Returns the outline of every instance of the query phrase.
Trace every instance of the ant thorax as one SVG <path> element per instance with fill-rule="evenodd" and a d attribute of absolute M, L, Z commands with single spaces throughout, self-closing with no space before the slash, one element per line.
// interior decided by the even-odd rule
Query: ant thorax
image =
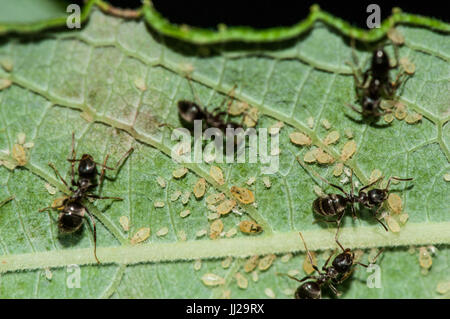
<path fill-rule="evenodd" d="M 373 189 L 368 192 L 368 200 L 371 205 L 378 205 L 385 201 L 387 198 L 388 191 L 387 191 L 383 189 Z"/>

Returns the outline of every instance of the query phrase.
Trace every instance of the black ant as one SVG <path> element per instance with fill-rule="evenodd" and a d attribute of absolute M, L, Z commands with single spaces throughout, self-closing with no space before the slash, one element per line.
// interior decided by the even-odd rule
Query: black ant
<path fill-rule="evenodd" d="M 242 125 L 228 120 L 226 122 L 223 117 L 229 113 L 223 111 L 217 112 L 219 110 L 223 107 L 227 99 L 225 98 L 219 107 L 216 108 L 211 112 L 206 109 L 201 107 L 199 100 L 193 89 L 190 79 L 188 77 L 188 82 L 192 93 L 195 99 L 195 102 L 186 100 L 181 100 L 177 102 L 179 117 L 181 122 L 187 129 L 193 130 L 195 120 L 202 120 L 202 129 L 211 128 L 217 128 L 225 134 L 227 128 L 234 128 L 232 129 L 242 128 Z M 236 86 L 234 86 L 231 91 L 234 90 Z M 229 102 L 228 107 L 231 106 Z"/>
<path fill-rule="evenodd" d="M 352 179 L 353 172 L 351 172 L 350 179 L 351 189 L 350 193 L 345 192 L 342 187 L 331 183 L 314 171 L 310 170 L 323 181 L 333 187 L 341 191 L 345 195 L 335 194 L 327 194 L 326 196 L 316 198 L 313 203 L 313 209 L 315 213 L 326 218 L 331 217 L 336 217 L 336 221 L 323 220 L 323 221 L 336 223 L 338 231 L 340 226 L 341 221 L 345 214 L 345 210 L 349 204 L 351 207 L 353 219 L 357 218 L 354 205 L 358 203 L 363 206 L 372 209 L 378 207 L 376 211 L 372 216 L 374 218 L 381 224 L 386 231 L 388 230 L 385 224 L 377 217 L 380 209 L 389 196 L 389 187 L 392 180 L 405 181 L 410 181 L 414 178 L 402 178 L 391 176 L 388 180 L 386 187 L 382 189 L 375 188 L 366 192 L 365 190 L 384 178 L 382 177 L 366 185 L 359 189 L 358 194 L 354 193 L 354 187 Z M 302 160 L 298 156 L 297 159 L 304 169 L 308 170 Z"/>
<path fill-rule="evenodd" d="M 116 197 L 103 197 L 90 193 L 94 188 L 102 184 L 106 168 L 112 170 L 116 170 L 120 165 L 129 155 L 134 150 L 131 147 L 119 160 L 114 168 L 108 167 L 106 164 L 110 154 L 105 156 L 103 164 L 97 163 L 91 155 L 87 154 L 83 154 L 81 159 L 76 159 L 76 155 L 74 146 L 75 142 L 74 132 L 72 134 L 72 158 L 67 161 L 71 162 L 71 186 L 69 186 L 52 163 L 48 164 L 63 183 L 71 192 L 70 196 L 66 196 L 59 201 L 57 199 L 52 206 L 41 209 L 39 212 L 54 209 L 62 211 L 59 215 L 58 222 L 58 228 L 63 233 L 74 233 L 83 225 L 83 217 L 88 216 L 93 226 L 94 248 L 94 256 L 97 262 L 100 263 L 96 254 L 96 224 L 93 216 L 83 204 L 82 201 L 87 198 L 122 200 L 122 198 Z M 96 178 L 98 174 L 97 165 L 101 166 L 100 182 L 97 184 Z M 77 181 L 75 178 L 75 162 L 79 162 L 77 169 L 78 177 Z"/>
<path fill-rule="evenodd" d="M 329 261 L 336 251 L 331 254 L 326 261 L 321 272 L 319 269 L 314 263 L 301 232 L 298 232 L 302 240 L 311 265 L 318 274 L 317 276 L 313 275 L 308 275 L 301 279 L 298 279 L 292 276 L 288 275 L 287 276 L 292 279 L 302 283 L 295 292 L 295 299 L 320 299 L 322 294 L 322 286 L 327 285 L 336 296 L 340 296 L 342 294 L 336 289 L 335 285 L 338 285 L 345 281 L 352 273 L 357 264 L 367 268 L 368 265 L 355 261 L 355 256 L 353 251 L 349 248 L 345 249 L 336 238 L 337 243 L 342 250 L 342 253 L 338 254 L 333 260 L 331 266 L 328 266 Z M 373 260 L 374 263 L 380 254 L 381 254 L 382 250 L 380 250 Z M 306 281 L 306 280 L 311 279 L 313 280 Z"/>
<path fill-rule="evenodd" d="M 399 72 L 394 82 L 390 82 L 389 71 L 398 67 L 398 50 L 397 45 L 394 44 L 394 51 L 396 60 L 395 65 L 391 66 L 389 61 L 389 57 L 384 49 L 380 47 L 373 52 L 370 68 L 364 72 L 362 76 L 360 74 L 360 70 L 359 68 L 355 70 L 353 65 L 349 63 L 353 70 L 353 76 L 355 80 L 355 89 L 359 102 L 362 107 L 361 111 L 357 109 L 354 105 L 346 104 L 355 111 L 359 113 L 364 117 L 372 117 L 377 118 L 387 113 L 389 111 L 380 111 L 380 104 L 382 99 L 392 99 L 396 91 L 402 82 L 401 80 L 402 76 L 406 75 L 406 72 Z M 353 49 L 352 51 L 353 58 L 355 65 L 358 65 L 357 58 Z M 354 45 L 352 41 L 352 48 Z"/>

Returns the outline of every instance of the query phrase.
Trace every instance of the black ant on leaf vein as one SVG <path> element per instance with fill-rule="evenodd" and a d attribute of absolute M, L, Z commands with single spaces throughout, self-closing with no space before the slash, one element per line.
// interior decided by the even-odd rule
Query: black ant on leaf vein
<path fill-rule="evenodd" d="M 331 266 L 328 266 L 330 259 L 336 252 L 336 250 L 329 256 L 321 270 L 314 264 L 313 259 L 308 249 L 305 241 L 301 232 L 298 232 L 302 240 L 311 265 L 318 275 L 308 275 L 301 279 L 288 275 L 286 276 L 303 284 L 295 290 L 295 299 L 320 299 L 322 295 L 322 287 L 327 285 L 336 296 L 340 296 L 341 294 L 335 286 L 340 284 L 346 280 L 352 273 L 356 265 L 360 265 L 367 268 L 367 265 L 354 260 L 355 258 L 354 252 L 348 248 L 346 250 L 336 238 L 336 242 L 343 252 L 339 254 L 333 259 Z M 380 250 L 373 260 L 374 263 L 383 250 Z"/>
<path fill-rule="evenodd" d="M 355 84 L 355 89 L 358 100 L 363 110 L 360 110 L 352 104 L 345 104 L 350 108 L 359 113 L 364 117 L 372 117 L 377 118 L 391 111 L 390 110 L 380 111 L 381 99 L 393 99 L 396 91 L 403 81 L 403 77 L 408 74 L 404 71 L 398 73 L 394 82 L 390 81 L 389 71 L 397 68 L 399 64 L 398 51 L 398 46 L 394 43 L 395 64 L 391 66 L 388 55 L 384 49 L 380 47 L 375 50 L 372 55 L 370 68 L 362 74 L 360 68 L 354 66 L 358 64 L 358 60 L 354 50 L 354 40 L 352 40 L 352 55 L 354 63 L 346 62 L 352 67 Z"/>
<path fill-rule="evenodd" d="M 39 212 L 55 209 L 61 211 L 58 220 L 58 227 L 61 232 L 67 234 L 76 232 L 82 226 L 84 217 L 88 216 L 93 226 L 94 248 L 94 256 L 97 262 L 100 263 L 96 254 L 96 224 L 92 214 L 88 210 L 82 203 L 86 198 L 101 199 L 123 200 L 119 197 L 102 197 L 91 193 L 95 187 L 102 185 L 106 169 L 111 170 L 117 170 L 123 162 L 130 154 L 133 150 L 133 146 L 122 156 L 114 167 L 110 167 L 106 165 L 110 154 L 106 154 L 103 164 L 97 163 L 91 155 L 84 153 L 80 159 L 76 159 L 75 144 L 75 140 L 74 133 L 72 133 L 72 158 L 68 159 L 71 164 L 71 185 L 70 187 L 52 163 L 48 164 L 66 187 L 70 190 L 71 194 L 60 199 L 55 200 L 52 206 L 41 209 Z M 97 183 L 97 176 L 98 174 L 97 165 L 102 167 L 99 183 Z M 78 162 L 77 173 L 78 179 L 75 178 L 75 163 Z"/>
<path fill-rule="evenodd" d="M 354 192 L 354 187 L 352 179 L 353 171 L 351 171 L 350 180 L 351 188 L 350 193 L 345 192 L 342 187 L 331 183 L 317 173 L 313 170 L 309 170 L 301 159 L 297 157 L 298 161 L 306 171 L 310 171 L 316 176 L 329 185 L 341 191 L 344 195 L 336 194 L 327 194 L 326 196 L 316 198 L 313 203 L 313 209 L 316 214 L 326 218 L 333 217 L 337 219 L 332 221 L 324 219 L 321 221 L 337 223 L 337 233 L 339 230 L 340 224 L 345 214 L 347 206 L 350 205 L 353 218 L 356 219 L 356 213 L 354 205 L 358 203 L 363 206 L 370 209 L 377 208 L 372 217 L 378 221 L 387 232 L 389 230 L 384 223 L 377 217 L 380 210 L 389 195 L 389 187 L 392 180 L 405 181 L 410 181 L 414 178 L 402 178 L 391 176 L 388 180 L 386 187 L 382 189 L 376 188 L 366 191 L 367 189 L 383 179 L 383 176 L 359 189 L 357 193 Z"/>
<path fill-rule="evenodd" d="M 218 128 L 221 132 L 225 134 L 227 128 L 235 129 L 242 128 L 242 122 L 241 124 L 228 120 L 228 112 L 220 111 L 228 100 L 225 97 L 220 105 L 210 112 L 204 106 L 203 108 L 199 99 L 192 86 L 191 80 L 188 76 L 187 78 L 194 101 L 186 100 L 179 100 L 177 103 L 178 113 L 180 121 L 184 127 L 192 131 L 194 127 L 194 121 L 198 120 L 202 120 L 202 129 L 213 128 Z M 227 108 L 229 109 L 234 97 L 227 103 Z M 231 92 L 235 91 L 236 86 L 235 84 L 230 91 Z M 171 126 L 167 124 L 160 124 L 160 126 Z M 227 96 L 232 96 L 229 92 Z M 223 118 L 227 116 L 227 120 Z"/>

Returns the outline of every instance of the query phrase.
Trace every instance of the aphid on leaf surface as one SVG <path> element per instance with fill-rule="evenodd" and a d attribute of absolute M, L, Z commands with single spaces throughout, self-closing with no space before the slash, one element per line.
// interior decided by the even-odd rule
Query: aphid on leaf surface
<path fill-rule="evenodd" d="M 55 209 L 60 211 L 58 222 L 58 227 L 61 233 L 73 233 L 80 229 L 86 216 L 89 217 L 93 227 L 94 245 L 94 256 L 97 262 L 100 263 L 96 254 L 96 225 L 93 216 L 83 204 L 83 200 L 88 198 L 99 199 L 105 199 L 122 200 L 122 198 L 116 197 L 102 197 L 91 193 L 94 188 L 98 186 L 101 187 L 104 177 L 106 169 L 113 170 L 117 170 L 123 162 L 130 154 L 134 150 L 131 148 L 120 158 L 115 167 L 111 168 L 106 165 L 109 155 L 106 155 L 103 164 L 97 163 L 91 155 L 85 153 L 80 159 L 76 159 L 75 144 L 75 140 L 74 133 L 72 133 L 72 158 L 67 160 L 71 163 L 71 186 L 64 180 L 55 166 L 51 163 L 48 164 L 54 171 L 57 176 L 70 191 L 70 195 L 65 197 L 55 205 L 41 209 L 39 212 Z M 99 184 L 97 182 L 97 165 L 102 167 Z M 79 162 L 77 169 L 78 179 L 75 178 L 75 162 Z"/>
<path fill-rule="evenodd" d="M 350 193 L 345 192 L 342 187 L 331 183 L 311 169 L 312 173 L 326 183 L 335 188 L 341 191 L 344 195 L 338 194 L 326 194 L 325 196 L 316 198 L 313 203 L 313 209 L 316 214 L 326 218 L 334 217 L 335 220 L 322 219 L 321 221 L 336 223 L 338 232 L 343 217 L 344 217 L 347 206 L 351 206 L 352 215 L 355 220 L 357 216 L 354 205 L 358 203 L 362 206 L 370 209 L 377 208 L 375 213 L 371 216 L 374 218 L 388 231 L 387 227 L 384 224 L 377 216 L 384 202 L 388 199 L 389 193 L 389 187 L 392 180 L 405 181 L 413 180 L 413 178 L 400 178 L 392 176 L 389 178 L 387 183 L 386 188 L 380 189 L 376 188 L 365 192 L 365 190 L 384 178 L 382 177 L 360 188 L 356 194 L 354 191 L 354 187 L 352 179 L 352 171 L 350 177 L 351 189 Z M 298 156 L 297 159 L 305 170 L 310 171 Z"/>
<path fill-rule="evenodd" d="M 389 74 L 390 70 L 398 68 L 399 61 L 398 54 L 398 48 L 394 42 L 395 64 L 393 65 L 390 64 L 388 55 L 382 47 L 377 48 L 372 55 L 370 68 L 361 74 L 360 68 L 350 64 L 353 70 L 353 75 L 355 82 L 355 89 L 358 100 L 362 108 L 361 110 L 351 104 L 347 104 L 350 108 L 359 113 L 364 117 L 369 118 L 377 118 L 389 112 L 389 110 L 381 110 L 380 105 L 382 99 L 393 99 L 397 90 L 403 81 L 403 77 L 408 75 L 404 70 L 399 72 L 396 77 L 395 81 L 391 82 Z M 355 53 L 352 49 L 354 64 L 358 66 L 358 60 Z"/>
<path fill-rule="evenodd" d="M 338 285 L 345 281 L 352 273 L 356 265 L 358 264 L 367 268 L 368 265 L 355 261 L 355 256 L 353 251 L 349 249 L 344 249 L 336 238 L 337 245 L 342 249 L 342 253 L 338 254 L 333 260 L 331 266 L 328 266 L 330 260 L 334 253 L 329 256 L 321 270 L 315 265 L 312 257 L 307 247 L 305 240 L 300 232 L 299 234 L 302 240 L 308 257 L 313 269 L 317 272 L 317 275 L 308 275 L 301 279 L 296 278 L 287 274 L 288 277 L 301 283 L 302 283 L 295 292 L 295 299 L 320 299 L 322 295 L 322 287 L 327 285 L 336 296 L 340 296 L 342 294 L 336 289 L 335 285 Z M 374 263 L 376 259 L 382 251 L 381 249 L 373 261 Z"/>

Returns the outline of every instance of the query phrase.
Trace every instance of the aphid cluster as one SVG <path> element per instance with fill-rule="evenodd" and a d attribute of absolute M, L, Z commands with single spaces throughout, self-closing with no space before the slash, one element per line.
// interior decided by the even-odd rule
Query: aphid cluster
<path fill-rule="evenodd" d="M 106 155 L 103 164 L 97 163 L 91 155 L 84 153 L 80 159 L 76 158 L 74 133 L 72 133 L 72 157 L 67 161 L 71 162 L 71 183 L 70 187 L 52 163 L 48 164 L 54 171 L 57 176 L 70 191 L 70 195 L 54 202 L 52 206 L 41 209 L 40 212 L 48 210 L 55 209 L 61 212 L 58 219 L 58 227 L 61 233 L 73 233 L 80 229 L 86 216 L 89 217 L 93 227 L 94 245 L 94 256 L 97 262 L 100 263 L 96 254 L 96 224 L 93 216 L 85 206 L 82 201 L 88 198 L 99 199 L 105 199 L 122 200 L 122 198 L 116 197 L 104 197 L 91 193 L 95 188 L 101 186 L 105 175 L 105 170 L 116 170 L 120 165 L 129 155 L 134 150 L 131 147 L 122 157 L 113 168 L 107 166 L 107 162 L 109 155 Z M 100 175 L 99 181 L 97 184 L 97 176 L 98 174 L 97 165 L 102 167 Z M 75 174 L 75 163 L 78 161 L 77 174 Z"/>
<path fill-rule="evenodd" d="M 315 264 L 301 232 L 299 233 L 302 240 L 313 271 L 317 273 L 298 279 L 288 273 L 288 277 L 301 283 L 295 292 L 295 299 L 321 299 L 323 287 L 328 287 L 337 297 L 341 294 L 336 287 L 350 277 L 357 264 L 368 268 L 368 265 L 356 261 L 354 252 L 348 248 L 344 248 L 338 239 L 339 228 L 346 212 L 350 208 L 353 218 L 357 218 L 355 205 L 372 210 L 372 216 L 387 232 L 388 229 L 378 216 L 381 208 L 388 199 L 391 181 L 410 181 L 414 178 L 389 177 L 385 188 L 368 189 L 384 178 L 379 177 L 355 191 L 351 173 L 350 178 L 351 190 L 347 193 L 341 186 L 331 183 L 312 170 L 317 177 L 340 192 L 320 195 L 312 202 L 313 212 L 326 222 L 335 223 L 337 227 L 335 241 L 342 251 L 332 259 L 334 254 L 330 255 L 320 270 Z M 134 149 L 126 151 L 113 168 L 106 165 L 109 155 L 105 156 L 103 163 L 97 163 L 91 155 L 83 154 L 80 159 L 76 158 L 74 133 L 72 133 L 71 162 L 71 180 L 69 185 L 60 174 L 54 164 L 48 163 L 57 176 L 70 191 L 69 195 L 57 200 L 50 207 L 42 208 L 40 212 L 53 209 L 59 210 L 58 227 L 61 233 L 73 233 L 80 229 L 85 218 L 89 218 L 92 224 L 94 241 L 94 257 L 99 264 L 96 252 L 96 225 L 94 217 L 83 202 L 88 199 L 100 199 L 123 200 L 119 197 L 105 197 L 92 193 L 101 187 L 107 170 L 117 170 Z M 361 109 L 349 104 L 347 105 L 364 117 L 379 117 L 385 113 L 380 106 L 382 99 L 392 99 L 402 82 L 405 72 L 399 72 L 395 80 L 391 83 L 389 71 L 398 67 L 397 47 L 393 46 L 396 56 L 396 64 L 391 67 L 388 56 L 383 48 L 378 48 L 373 54 L 370 68 L 363 73 L 357 68 L 353 70 L 356 93 Z M 202 129 L 216 128 L 225 134 L 227 128 L 242 128 L 244 121 L 240 124 L 229 120 L 228 115 L 234 113 L 222 111 L 227 99 L 211 112 L 202 106 L 188 77 L 189 86 L 195 101 L 182 99 L 177 102 L 178 117 L 183 126 L 193 131 L 195 120 L 202 120 Z M 233 186 L 230 191 L 236 200 L 225 199 L 224 193 L 206 196 L 206 203 L 213 207 L 215 212 L 210 219 L 209 237 L 214 240 L 224 235 L 231 238 L 238 230 L 224 232 L 224 225 L 220 217 L 230 213 L 238 203 L 247 204 L 256 204 L 254 194 L 246 188 Z M 321 149 L 314 149 L 305 155 L 305 161 L 311 163 L 316 161 L 321 164 L 331 163 L 336 159 Z M 238 226 L 242 233 L 251 235 L 261 233 L 264 229 L 252 220 L 242 220 Z M 302 132 L 293 132 L 289 136 L 292 143 L 302 146 L 310 146 L 314 141 Z M 226 279 L 208 272 L 201 278 L 206 286 L 223 285 Z M 345 144 L 340 160 L 345 163 L 356 151 L 356 142 L 352 140 Z M 206 180 L 201 178 L 196 182 L 193 192 L 196 199 L 205 197 L 207 187 Z M 220 186 L 225 184 L 224 174 L 220 168 L 212 165 L 210 169 L 210 177 Z M 142 242 L 150 236 L 150 228 L 146 227 L 138 230 L 131 240 L 132 245 Z M 263 271 L 269 268 L 275 259 L 275 255 L 269 255 L 261 259 L 258 269 Z M 330 131 L 323 143 L 327 146 L 338 142 L 340 135 L 338 131 Z M 181 195 L 183 206 L 188 203 L 191 193 L 178 191 L 171 196 L 170 200 L 175 202 Z M 244 267 L 245 272 L 253 271 L 256 267 L 259 256 L 250 258 Z M 179 167 L 172 174 L 175 179 L 181 179 L 188 173 L 187 167 Z M 239 287 L 247 288 L 248 280 L 238 272 L 236 276 Z M 122 216 L 119 221 L 124 230 L 128 231 L 130 227 L 128 217 Z M 271 134 L 278 134 L 284 123 L 278 122 L 270 128 Z M 167 235 L 170 230 L 164 226 L 155 233 L 161 237 Z M 188 209 L 184 209 L 179 214 L 181 218 L 187 218 L 192 212 Z M 161 188 L 166 188 L 166 181 L 158 176 L 157 181 Z M 262 180 L 266 188 L 271 188 L 270 178 L 266 177 Z M 137 80 L 136 86 L 145 92 L 145 83 Z M 343 163 L 336 168 L 335 176 L 341 175 L 343 168 Z M 322 120 L 323 127 L 328 130 L 332 127 L 329 121 Z M 161 208 L 165 206 L 165 202 L 155 201 L 154 208 Z M 182 230 L 176 235 L 182 240 L 186 240 L 186 233 Z M 270 297 L 275 296 L 271 288 L 266 288 L 265 294 Z M 195 236 L 201 237 L 207 234 L 207 230 L 200 230 Z M 308 118 L 308 126 L 313 129 L 314 119 Z M 201 259 L 193 266 L 198 271 L 201 267 Z M 298 157 L 299 163 L 308 170 L 302 160 Z M 246 183 L 250 185 L 256 182 L 254 178 Z M 353 132 L 346 132 L 347 137 L 353 137 Z M 223 202 L 215 207 L 217 202 Z M 374 260 L 380 255 L 379 251 Z M 101 167 L 100 174 L 97 167 Z M 6 202 L 0 202 L 0 206 Z"/>

